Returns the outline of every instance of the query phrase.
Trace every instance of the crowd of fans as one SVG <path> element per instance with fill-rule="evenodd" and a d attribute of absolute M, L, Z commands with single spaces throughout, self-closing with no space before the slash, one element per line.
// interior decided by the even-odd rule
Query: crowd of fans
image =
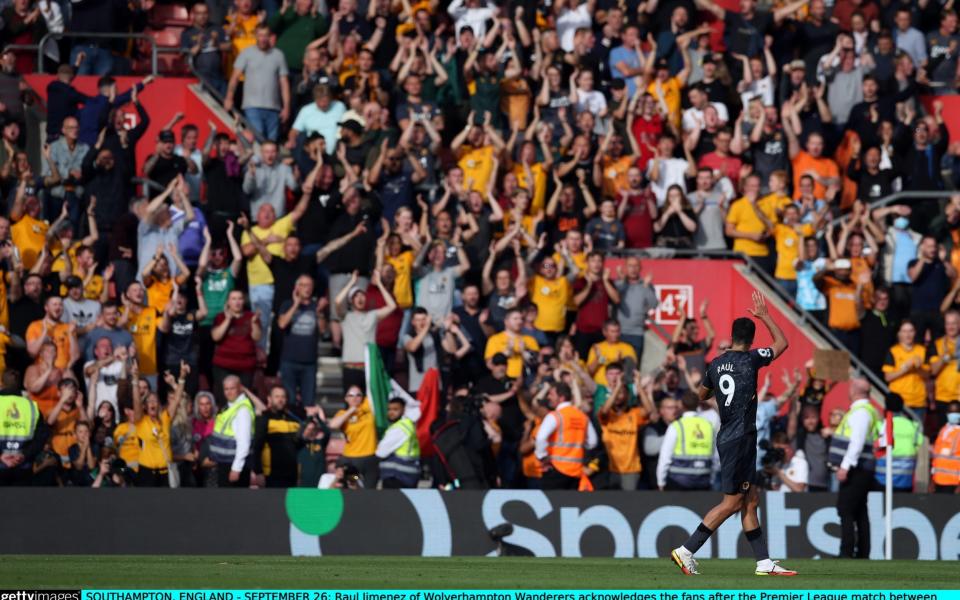
<path fill-rule="evenodd" d="M 5 391 L 34 399 L 53 433 L 29 470 L 33 484 L 114 485 L 223 485 L 208 445 L 217 412 L 244 395 L 257 407 L 247 470 L 251 485 L 316 485 L 326 470 L 326 446 L 337 430 L 346 435 L 346 480 L 375 486 L 377 436 L 363 399 L 367 344 L 376 344 L 387 368 L 413 395 L 436 368 L 444 400 L 439 422 L 456 418 L 487 485 L 509 487 L 537 486 L 536 429 L 549 412 L 551 382 L 562 382 L 568 399 L 590 415 L 599 439 L 585 462 L 594 487 L 667 489 L 669 424 L 690 412 L 719 425 L 715 410 L 698 405 L 695 394 L 707 360 L 730 344 L 716 341 L 706 302 L 677 326 L 663 365 L 641 373 L 647 320 L 658 299 L 636 257 L 611 270 L 604 259 L 624 249 L 738 250 L 773 275 L 786 299 L 820 319 L 846 348 L 886 381 L 935 436 L 960 394 L 956 347 L 960 333 L 960 194 L 960 142 L 950 144 L 941 99 L 957 92 L 959 37 L 952 3 L 857 0 L 806 0 L 770 5 L 741 0 L 736 11 L 707 0 L 554 0 L 550 3 L 408 0 L 271 1 L 213 0 L 194 4 L 180 46 L 199 74 L 245 122 L 238 134 L 175 117 L 154 140 L 142 140 L 151 117 L 140 102 L 153 77 L 121 90 L 112 76 L 130 72 L 130 48 L 120 41 L 82 38 L 50 45 L 44 59 L 60 65 L 48 91 L 46 131 L 30 131 L 28 114 L 37 104 L 21 76 L 36 69 L 34 52 L 6 49 L 0 58 L 0 188 L 2 192 L 0 329 Z M 821 423 L 820 407 L 829 385 L 811 371 L 783 375 L 783 394 L 759 393 L 758 431 L 785 459 L 765 466 L 772 487 L 830 490 L 826 443 L 842 412 Z M 14 0 L 0 11 L 2 44 L 35 44 L 47 32 L 141 31 L 155 2 Z M 318 346 L 328 340 L 341 359 L 346 409 L 328 417 L 317 403 Z M 875 208 L 869 203 L 901 190 L 945 193 Z M 86 96 L 70 85 L 76 73 L 100 75 L 97 96 Z M 153 181 L 146 198 L 136 198 L 134 176 Z M 138 119 L 131 129 L 121 108 L 132 105 Z M 135 154 L 153 150 L 141 167 Z"/>

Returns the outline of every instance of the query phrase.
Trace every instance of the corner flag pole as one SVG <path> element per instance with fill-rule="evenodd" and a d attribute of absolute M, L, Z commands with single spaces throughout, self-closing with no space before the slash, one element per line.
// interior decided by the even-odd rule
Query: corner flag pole
<path fill-rule="evenodd" d="M 892 476 L 893 448 L 894 444 L 892 412 L 888 410 L 885 413 L 885 461 L 885 560 L 892 560 L 892 523 L 893 485 Z"/>

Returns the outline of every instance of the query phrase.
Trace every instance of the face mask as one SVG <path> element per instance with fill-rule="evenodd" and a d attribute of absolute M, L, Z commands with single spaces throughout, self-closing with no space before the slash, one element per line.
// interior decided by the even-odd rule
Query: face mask
<path fill-rule="evenodd" d="M 948 423 L 955 425 L 960 425 L 960 412 L 955 412 L 953 413 L 948 413 L 947 416 Z"/>
<path fill-rule="evenodd" d="M 909 220 L 905 217 L 897 217 L 894 221 L 893 226 L 898 229 L 902 230 L 906 230 L 909 224 Z"/>

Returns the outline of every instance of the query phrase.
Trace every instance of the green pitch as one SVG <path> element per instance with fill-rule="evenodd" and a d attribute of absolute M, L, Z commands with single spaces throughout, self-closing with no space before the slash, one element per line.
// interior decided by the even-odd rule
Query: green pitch
<path fill-rule="evenodd" d="M 286 588 L 501 589 L 563 588 L 568 589 L 784 589 L 807 588 L 872 589 L 914 589 L 957 588 L 960 584 L 960 563 L 933 561 L 794 560 L 783 562 L 801 573 L 796 577 L 755 577 L 753 560 L 705 560 L 700 563 L 703 576 L 684 577 L 669 559 L 655 560 L 591 558 L 430 558 L 373 556 L 306 558 L 266 556 L 0 556 L 0 580 L 5 588 L 215 588 Z"/>
<path fill-rule="evenodd" d="M 801 573 L 796 577 L 756 577 L 752 560 L 701 560 L 702 577 L 684 577 L 670 560 L 489 558 L 351 557 L 296 558 L 292 557 L 200 556 L 16 556 L 0 556 L 0 581 L 5 589 L 30 588 L 204 588 L 340 589 L 344 588 L 441 589 L 643 589 L 660 588 L 757 589 L 836 588 L 840 589 L 957 588 L 960 584 L 960 562 L 915 561 L 791 560 L 784 563 Z"/>

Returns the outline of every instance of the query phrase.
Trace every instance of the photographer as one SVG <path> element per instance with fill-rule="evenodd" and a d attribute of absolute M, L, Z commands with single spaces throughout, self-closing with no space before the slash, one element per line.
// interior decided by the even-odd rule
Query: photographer
<path fill-rule="evenodd" d="M 325 473 L 319 477 L 319 482 L 317 486 L 321 489 L 349 489 L 353 490 L 364 489 L 364 484 L 360 473 L 358 469 L 351 465 L 338 465 L 333 473 Z M 314 487 L 302 482 L 301 487 Z"/>
<path fill-rule="evenodd" d="M 99 468 L 91 487 L 96 488 L 127 487 L 130 482 L 131 473 L 125 461 L 117 457 L 114 449 L 105 447 L 101 458 Z"/>
<path fill-rule="evenodd" d="M 800 449 L 794 450 L 786 433 L 781 431 L 773 434 L 768 444 L 761 443 L 761 448 L 766 444 L 767 450 L 761 459 L 762 469 L 762 482 L 764 488 L 776 491 L 806 492 L 808 484 L 809 466 L 804 451 Z"/>
<path fill-rule="evenodd" d="M 321 419 L 322 408 L 317 407 L 307 409 L 308 418 L 303 424 L 300 431 L 300 448 L 296 457 L 299 476 L 298 487 L 329 487 L 320 484 L 327 473 L 326 449 L 330 439 L 330 430 L 325 421 Z M 343 468 L 343 472 L 356 473 L 356 479 L 360 485 L 341 486 L 353 489 L 358 489 L 363 487 L 359 469 L 350 465 Z M 338 473 L 341 469 L 338 464 Z"/>

